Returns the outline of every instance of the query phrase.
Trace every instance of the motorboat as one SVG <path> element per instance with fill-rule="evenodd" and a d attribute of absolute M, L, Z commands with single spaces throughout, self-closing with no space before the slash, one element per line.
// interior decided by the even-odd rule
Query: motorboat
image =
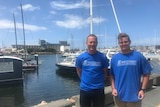
<path fill-rule="evenodd" d="M 66 57 L 61 61 L 58 60 L 58 55 L 57 57 L 57 61 L 56 66 L 59 68 L 57 69 L 64 70 L 72 71 L 76 72 L 76 68 L 75 65 L 76 59 L 79 54 L 73 54 L 75 55 L 71 54 L 73 55 L 69 55 Z M 112 56 L 118 52 L 114 49 L 107 49 L 105 50 L 104 50 L 103 54 L 104 52 L 109 60 L 110 61 Z M 107 68 L 110 69 L 110 67 Z"/>
<path fill-rule="evenodd" d="M 60 61 L 56 63 L 56 65 L 59 69 L 63 70 L 76 71 L 75 62 L 78 55 L 71 55 L 66 57 L 62 60 L 64 61 Z"/>

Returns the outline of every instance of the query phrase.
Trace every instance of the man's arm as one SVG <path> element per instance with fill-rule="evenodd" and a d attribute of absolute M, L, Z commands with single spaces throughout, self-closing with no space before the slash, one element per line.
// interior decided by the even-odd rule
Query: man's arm
<path fill-rule="evenodd" d="M 115 88 L 114 79 L 113 75 L 110 75 L 110 81 L 112 90 L 112 94 L 113 96 L 117 96 L 117 89 Z"/>
<path fill-rule="evenodd" d="M 81 70 L 82 72 L 81 68 L 76 68 L 77 74 L 80 79 L 81 79 Z"/>
<path fill-rule="evenodd" d="M 143 76 L 142 85 L 141 89 L 146 89 L 147 87 L 147 86 L 149 79 L 150 75 L 148 74 L 147 74 Z"/>
<path fill-rule="evenodd" d="M 110 75 L 110 82 L 112 90 L 115 89 L 114 80 L 114 79 L 113 75 Z"/>
<path fill-rule="evenodd" d="M 106 79 L 108 75 L 107 76 L 108 72 L 108 68 L 105 68 L 103 69 L 104 73 L 104 80 L 106 80 Z"/>
<path fill-rule="evenodd" d="M 140 90 L 138 94 L 138 98 L 141 100 L 144 99 L 145 96 L 144 91 L 146 90 L 149 79 L 149 76 L 151 75 L 147 74 L 143 76 L 142 85 Z"/>

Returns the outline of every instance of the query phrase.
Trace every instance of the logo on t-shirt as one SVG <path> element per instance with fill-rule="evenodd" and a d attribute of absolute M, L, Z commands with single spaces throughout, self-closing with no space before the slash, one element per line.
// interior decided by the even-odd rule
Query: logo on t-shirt
<path fill-rule="evenodd" d="M 121 66 L 130 65 L 136 65 L 136 60 L 123 60 L 125 61 L 118 60 L 117 66 Z"/>
<path fill-rule="evenodd" d="M 101 66 L 101 63 L 100 62 L 92 61 L 87 61 L 86 59 L 83 63 L 83 66 Z"/>

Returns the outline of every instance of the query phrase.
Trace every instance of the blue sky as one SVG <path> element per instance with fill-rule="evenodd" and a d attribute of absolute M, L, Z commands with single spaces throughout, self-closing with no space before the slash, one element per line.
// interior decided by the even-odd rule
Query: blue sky
<path fill-rule="evenodd" d="M 43 39 L 51 43 L 57 43 L 65 40 L 70 43 L 72 48 L 79 48 L 81 49 L 86 47 L 85 42 L 87 36 L 90 32 L 90 21 L 89 0 L 0 0 L 0 48 L 7 47 L 11 47 L 11 45 L 16 43 L 15 36 L 13 15 L 14 13 L 16 22 L 17 30 L 17 40 L 18 44 L 24 44 L 22 21 L 22 17 L 20 8 L 20 4 L 22 4 L 24 19 L 25 37 L 25 41 L 27 45 L 31 44 L 32 45 L 38 45 L 38 41 Z M 132 45 L 147 45 L 145 44 L 154 45 L 160 43 L 160 12 L 159 14 L 160 6 L 160 0 L 113 0 L 114 5 L 120 26 L 122 32 L 125 32 L 129 34 L 132 40 Z M 111 47 L 117 45 L 117 35 L 119 32 L 116 22 L 114 14 L 112 8 L 110 0 L 92 0 L 93 4 L 93 33 L 98 36 L 98 43 L 99 41 L 98 47 Z"/>

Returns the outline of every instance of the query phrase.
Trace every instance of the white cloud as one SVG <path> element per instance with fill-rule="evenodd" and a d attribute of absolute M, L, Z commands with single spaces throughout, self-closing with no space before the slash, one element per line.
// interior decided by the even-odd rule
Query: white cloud
<path fill-rule="evenodd" d="M 40 7 L 37 6 L 35 7 L 30 4 L 24 4 L 26 5 L 22 5 L 23 12 L 24 11 L 31 11 L 40 10 Z M 18 7 L 18 9 L 21 9 L 21 7 Z"/>
<path fill-rule="evenodd" d="M 4 29 L 13 28 L 14 25 L 12 21 L 6 20 L 0 20 L 0 29 Z"/>
<path fill-rule="evenodd" d="M 82 2 L 76 3 L 67 3 L 69 2 L 68 0 L 66 4 L 64 1 L 59 2 L 55 1 L 52 1 L 50 4 L 52 8 L 60 10 L 70 9 L 83 8 L 89 8 L 89 2 L 87 2 L 84 0 L 80 1 Z"/>
<path fill-rule="evenodd" d="M 46 27 L 42 27 L 33 25 L 26 24 L 24 25 L 26 30 L 36 31 L 41 30 L 46 30 L 47 28 Z"/>
<path fill-rule="evenodd" d="M 7 29 L 14 28 L 14 22 L 9 20 L 0 20 L 0 29 Z M 36 26 L 34 25 L 24 24 L 25 28 L 25 30 L 37 31 L 40 30 L 45 30 L 48 28 L 44 27 Z M 16 23 L 17 30 L 18 29 L 22 29 L 23 27 L 22 28 L 22 23 Z"/>
<path fill-rule="evenodd" d="M 92 19 L 93 23 L 94 23 L 98 24 L 106 20 L 107 19 L 105 19 L 101 17 L 95 17 L 93 18 Z M 90 18 L 88 18 L 87 21 L 90 22 Z"/>
<path fill-rule="evenodd" d="M 50 14 L 55 15 L 57 13 L 54 11 L 50 11 Z"/>
<path fill-rule="evenodd" d="M 63 21 L 58 21 L 54 22 L 57 23 L 55 24 L 61 27 L 69 28 L 73 29 L 74 28 L 79 28 L 77 29 L 84 27 L 90 23 L 90 18 L 84 19 L 81 17 L 74 15 L 70 15 L 66 14 L 65 16 L 65 20 Z M 102 22 L 106 20 L 104 18 L 100 18 L 96 17 L 97 18 L 93 18 L 93 23 L 96 23 L 97 24 Z"/>
<path fill-rule="evenodd" d="M 56 21 L 56 24 L 59 26 L 67 28 L 81 28 L 81 27 L 86 25 L 87 22 L 82 19 L 81 17 L 73 15 L 70 15 L 66 14 L 65 16 L 66 20 L 62 21 Z"/>

